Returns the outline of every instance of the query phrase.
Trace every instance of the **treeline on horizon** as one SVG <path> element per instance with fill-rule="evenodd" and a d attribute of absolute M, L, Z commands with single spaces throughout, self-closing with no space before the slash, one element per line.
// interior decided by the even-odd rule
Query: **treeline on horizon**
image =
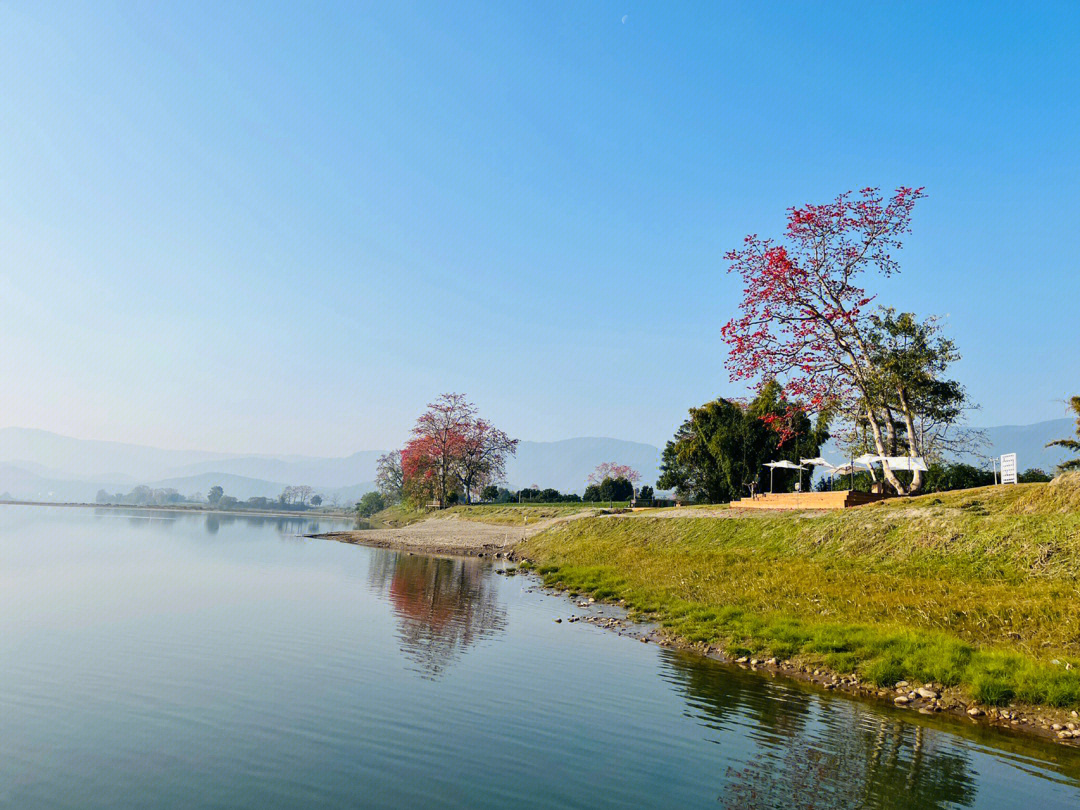
<path fill-rule="evenodd" d="M 173 488 L 156 488 L 140 485 L 125 493 L 110 493 L 102 488 L 96 495 L 96 504 L 107 505 L 166 506 L 181 505 L 200 505 L 222 510 L 305 511 L 322 506 L 325 499 L 310 486 L 287 486 L 277 498 L 255 496 L 244 500 L 225 494 L 223 486 L 212 486 L 205 496 L 198 492 L 185 496 Z"/>

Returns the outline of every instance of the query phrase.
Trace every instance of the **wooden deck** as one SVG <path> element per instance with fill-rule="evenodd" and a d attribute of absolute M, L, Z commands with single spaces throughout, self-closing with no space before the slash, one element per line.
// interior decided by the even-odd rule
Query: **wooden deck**
<path fill-rule="evenodd" d="M 855 507 L 883 500 L 889 496 L 849 490 L 845 491 L 795 493 L 791 492 L 758 494 L 755 499 L 744 498 L 732 503 L 730 507 L 738 509 L 795 510 L 836 510 Z"/>

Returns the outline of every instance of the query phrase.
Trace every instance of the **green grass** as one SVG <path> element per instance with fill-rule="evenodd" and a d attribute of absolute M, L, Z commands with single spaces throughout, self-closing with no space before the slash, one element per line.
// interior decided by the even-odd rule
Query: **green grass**
<path fill-rule="evenodd" d="M 962 686 L 973 698 L 989 703 L 1019 701 L 1057 706 L 1080 706 L 1080 478 L 1058 483 L 980 489 L 894 501 L 844 512 L 733 517 L 656 517 L 648 513 L 580 519 L 556 526 L 525 542 L 518 553 L 535 563 L 549 585 L 611 599 L 625 599 L 632 611 L 657 621 L 681 639 L 822 665 L 888 686 L 903 678 Z"/>

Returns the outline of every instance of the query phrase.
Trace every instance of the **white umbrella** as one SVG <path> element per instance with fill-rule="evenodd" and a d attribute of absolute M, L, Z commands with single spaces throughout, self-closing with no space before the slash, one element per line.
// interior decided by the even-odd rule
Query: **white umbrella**
<path fill-rule="evenodd" d="M 883 460 L 893 470 L 928 471 L 928 467 L 924 460 L 920 457 L 901 456 L 897 457 L 884 457 Z"/>
<path fill-rule="evenodd" d="M 774 462 L 767 462 L 764 466 L 770 467 L 770 492 L 773 492 L 773 474 L 776 468 L 787 469 L 793 469 L 804 470 L 805 468 L 792 462 L 785 460 Z"/>
<path fill-rule="evenodd" d="M 809 465 L 815 467 L 821 467 L 826 469 L 830 479 L 830 489 L 832 486 L 832 480 L 837 471 L 837 467 L 820 456 L 813 458 L 803 458 L 800 460 L 803 465 Z"/>

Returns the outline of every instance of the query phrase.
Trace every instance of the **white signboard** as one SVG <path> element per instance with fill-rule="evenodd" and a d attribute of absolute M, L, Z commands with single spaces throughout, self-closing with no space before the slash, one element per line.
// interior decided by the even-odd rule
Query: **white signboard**
<path fill-rule="evenodd" d="M 1005 454 L 1001 456 L 1001 484 L 1015 484 L 1018 482 L 1017 475 L 1017 455 L 1013 453 L 1011 454 Z"/>

